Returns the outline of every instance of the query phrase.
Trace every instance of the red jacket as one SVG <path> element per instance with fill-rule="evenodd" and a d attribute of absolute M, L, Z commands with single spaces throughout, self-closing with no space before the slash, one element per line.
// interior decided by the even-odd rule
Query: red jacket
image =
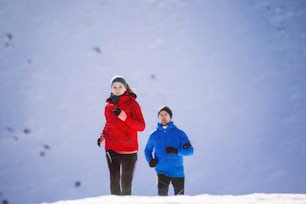
<path fill-rule="evenodd" d="M 129 152 L 138 151 L 138 139 L 137 132 L 145 130 L 145 123 L 142 112 L 140 106 L 136 100 L 136 95 L 127 92 L 119 98 L 118 104 L 114 104 L 109 97 L 106 101 L 107 103 L 105 107 L 105 113 L 106 123 L 102 133 L 104 134 L 105 140 L 105 150 L 112 150 L 116 152 Z M 126 113 L 127 117 L 125 121 L 123 121 L 116 116 L 113 112 L 114 108 L 119 108 Z"/>

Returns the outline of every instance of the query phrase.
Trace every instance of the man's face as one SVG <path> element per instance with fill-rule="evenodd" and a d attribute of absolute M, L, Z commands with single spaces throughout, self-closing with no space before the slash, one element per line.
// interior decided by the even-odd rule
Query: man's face
<path fill-rule="evenodd" d="M 159 122 L 164 126 L 166 126 L 171 120 L 171 118 L 169 114 L 167 114 L 169 113 L 165 111 L 161 111 L 158 116 L 159 118 Z"/>
<path fill-rule="evenodd" d="M 115 82 L 113 83 L 111 89 L 112 87 L 112 93 L 117 96 L 119 96 L 123 94 L 124 94 L 124 93 L 126 90 L 125 86 L 121 83 L 119 82 Z"/>

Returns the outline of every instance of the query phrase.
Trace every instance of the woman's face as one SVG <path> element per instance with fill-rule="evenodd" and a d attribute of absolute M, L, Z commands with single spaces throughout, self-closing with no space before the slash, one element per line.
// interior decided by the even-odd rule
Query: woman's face
<path fill-rule="evenodd" d="M 125 86 L 121 83 L 119 82 L 114 82 L 112 85 L 111 90 L 112 88 L 112 94 L 118 96 L 124 94 L 126 90 Z"/>

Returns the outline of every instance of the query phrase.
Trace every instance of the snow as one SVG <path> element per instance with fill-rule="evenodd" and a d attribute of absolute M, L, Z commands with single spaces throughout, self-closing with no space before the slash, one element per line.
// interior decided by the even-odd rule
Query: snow
<path fill-rule="evenodd" d="M 146 121 L 146 129 L 139 134 L 139 153 L 133 185 L 135 199 L 176 199 L 180 198 L 156 198 L 156 185 L 154 169 L 149 168 L 144 158 L 143 152 L 148 136 L 156 126 L 158 108 L 162 105 L 169 105 L 173 110 L 173 119 L 176 125 L 187 133 L 195 149 L 194 155 L 185 158 L 186 190 L 187 198 L 196 200 L 201 197 L 211 202 L 217 200 L 253 198 L 260 195 L 271 201 L 279 196 L 292 202 L 300 202 L 295 199 L 306 194 L 306 45 L 306 3 L 302 0 L 291 1 L 283 0 L 260 0 L 256 1 L 236 0 L 79 0 L 0 0 L 0 181 L 0 199 L 16 204 L 51 202 L 78 199 L 133 199 L 109 197 L 109 176 L 103 148 L 97 148 L 96 140 L 104 124 L 103 108 L 110 91 L 110 78 L 117 74 L 125 76 L 137 93 Z M 259 198 L 256 202 L 266 202 Z"/>
<path fill-rule="evenodd" d="M 204 195 L 188 196 L 187 195 L 181 196 L 173 196 L 165 197 L 151 196 L 153 197 L 145 196 L 127 196 L 123 197 L 117 196 L 103 196 L 92 198 L 87 198 L 75 200 L 59 201 L 52 204 L 97 204 L 101 203 L 116 204 L 131 204 L 129 203 L 138 204 L 204 204 L 202 203 L 209 204 L 306 204 L 306 195 L 294 194 L 262 194 L 236 195 Z M 46 202 L 42 204 L 47 204 Z"/>

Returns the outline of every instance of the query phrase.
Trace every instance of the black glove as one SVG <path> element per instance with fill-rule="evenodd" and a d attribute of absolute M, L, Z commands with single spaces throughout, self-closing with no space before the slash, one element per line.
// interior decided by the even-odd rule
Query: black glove
<path fill-rule="evenodd" d="M 178 154 L 178 150 L 176 148 L 169 146 L 167 147 L 165 148 L 167 149 L 165 149 L 167 153 L 171 153 Z"/>
<path fill-rule="evenodd" d="M 121 113 L 121 109 L 117 108 L 115 108 L 115 110 L 114 108 L 112 112 L 117 116 Z"/>
<path fill-rule="evenodd" d="M 155 167 L 156 166 L 158 162 L 157 159 L 152 159 L 149 163 L 150 168 L 151 167 Z"/>
<path fill-rule="evenodd" d="M 97 144 L 100 148 L 101 144 L 100 136 L 97 141 Z"/>
<path fill-rule="evenodd" d="M 183 145 L 183 149 L 186 149 L 192 147 L 191 143 L 189 142 L 188 142 Z"/>

